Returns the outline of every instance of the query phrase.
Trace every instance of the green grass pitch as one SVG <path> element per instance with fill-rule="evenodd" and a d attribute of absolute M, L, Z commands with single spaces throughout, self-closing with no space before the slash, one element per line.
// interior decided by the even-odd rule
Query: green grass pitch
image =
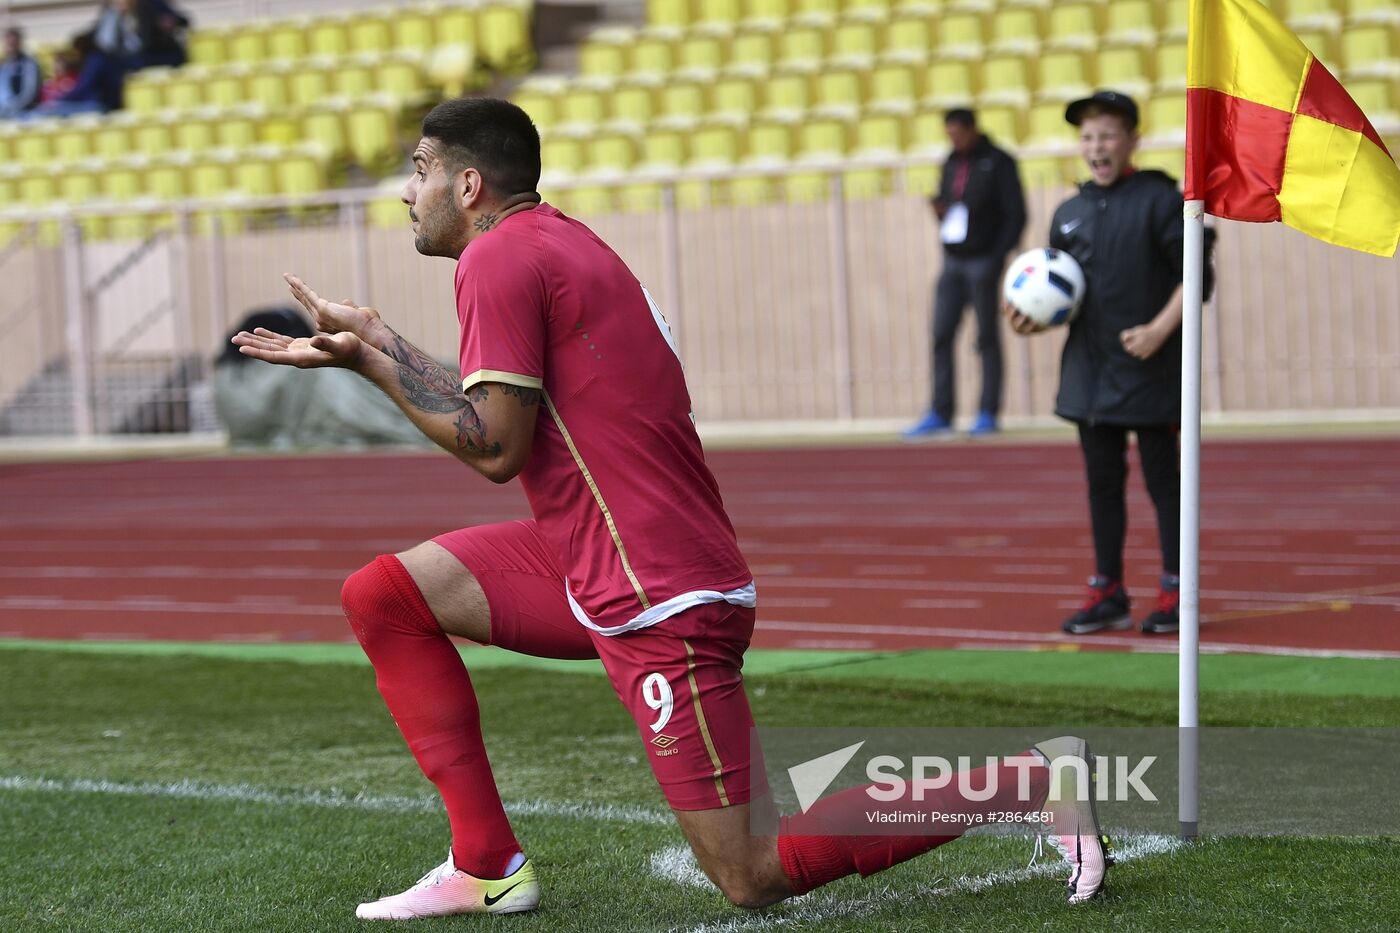
<path fill-rule="evenodd" d="M 443 858 L 449 841 L 446 820 L 375 692 L 372 674 L 354 646 L 109 646 L 0 643 L 0 931 L 331 931 L 378 928 L 352 918 L 356 902 L 402 889 Z M 1166 840 L 1129 842 L 1105 899 L 1077 909 L 1063 904 L 1060 866 L 1043 862 L 1029 869 L 1029 840 L 986 837 L 964 839 L 869 880 L 846 879 L 807 897 L 754 914 L 735 910 L 696 876 L 645 762 L 633 726 L 594 665 L 525 665 L 491 649 L 468 649 L 489 751 L 519 835 L 541 872 L 545 899 L 538 913 L 506 918 L 463 917 L 422 922 L 413 929 L 545 931 L 946 930 L 1390 930 L 1400 926 L 1400 841 L 1393 839 L 1221 839 L 1183 847 Z M 924 652 L 885 656 L 755 651 L 748 674 L 756 718 L 764 725 L 1013 725 L 1093 720 L 1108 725 L 1169 725 L 1175 722 L 1174 657 L 978 652 Z M 1400 679 L 1395 662 L 1203 657 L 1204 725 L 1389 726 L 1400 724 Z M 1066 679 L 1095 689 L 1065 690 Z"/>

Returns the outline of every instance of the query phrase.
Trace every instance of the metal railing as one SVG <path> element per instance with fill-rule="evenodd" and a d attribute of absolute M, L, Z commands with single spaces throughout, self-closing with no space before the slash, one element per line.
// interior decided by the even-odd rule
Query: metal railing
<path fill-rule="evenodd" d="M 712 422 L 821 422 L 912 417 L 926 405 L 929 382 L 929 304 L 941 256 L 925 197 L 905 181 L 931 161 L 893 160 L 558 182 L 544 192 L 610 243 L 655 295 L 675 330 L 698 418 Z M 384 188 L 335 191 L 308 197 L 101 206 L 0 215 L 0 224 L 22 222 L 24 233 L 0 249 L 0 319 L 9 323 L 0 356 L 0 433 L 81 435 L 147 430 L 182 431 L 208 414 L 195 412 L 226 334 L 253 308 L 291 303 L 279 273 L 294 270 L 324 294 L 375 305 L 407 337 L 441 358 L 454 359 L 458 343 L 450 266 L 415 254 L 403 204 Z M 1217 256 L 1219 289 L 1205 319 L 1205 410 L 1260 417 L 1400 411 L 1400 268 L 1395 262 L 1331 248 L 1277 225 L 1222 224 Z M 1050 420 L 1058 377 L 1059 333 L 1024 340 L 1003 332 L 1008 421 Z M 960 412 L 968 415 L 976 397 L 975 323 L 969 320 L 960 335 L 957 359 Z M 1052 209 L 1070 191 L 1031 185 L 1026 246 L 1045 242 Z M 138 240 L 109 238 L 136 219 L 147 234 Z"/>

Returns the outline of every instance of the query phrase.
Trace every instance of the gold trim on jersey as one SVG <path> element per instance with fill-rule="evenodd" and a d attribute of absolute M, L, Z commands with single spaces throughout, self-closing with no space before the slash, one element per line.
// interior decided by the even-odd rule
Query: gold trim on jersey
<path fill-rule="evenodd" d="M 543 392 L 542 397 L 572 456 L 602 513 L 625 572 L 643 608 L 650 609 L 651 605 L 639 581 L 633 571 L 624 546 L 610 511 L 603 497 L 551 398 L 547 392 Z"/>
<path fill-rule="evenodd" d="M 539 377 L 488 369 L 482 369 L 464 377 L 462 381 L 462 386 L 464 391 L 482 382 L 491 382 L 514 385 L 519 387 L 533 389 L 543 389 L 543 380 Z"/>
<path fill-rule="evenodd" d="M 729 807 L 729 800 L 722 779 L 723 768 L 709 730 L 706 718 L 701 705 L 700 694 L 694 673 L 695 669 L 694 652 L 688 641 L 681 639 L 686 649 L 688 667 L 687 674 L 697 721 L 706 750 L 714 770 L 713 776 L 721 807 Z"/>

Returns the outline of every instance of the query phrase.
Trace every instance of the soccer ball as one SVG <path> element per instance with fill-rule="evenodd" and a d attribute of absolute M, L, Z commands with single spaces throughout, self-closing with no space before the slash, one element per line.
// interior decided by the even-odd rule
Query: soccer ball
<path fill-rule="evenodd" d="M 1085 289 L 1084 275 L 1079 265 L 1071 255 L 1064 251 L 1050 248 L 1037 248 L 1025 252 L 1012 261 L 1006 273 L 1003 284 L 1003 296 L 1006 301 L 1027 317 L 1042 325 L 1051 326 L 1067 323 L 1077 314 Z"/>

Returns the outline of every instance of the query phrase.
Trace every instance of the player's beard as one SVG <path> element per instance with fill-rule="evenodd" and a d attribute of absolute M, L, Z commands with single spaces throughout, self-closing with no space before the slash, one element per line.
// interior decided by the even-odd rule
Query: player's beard
<path fill-rule="evenodd" d="M 446 197 L 440 206 L 436 206 L 429 210 L 418 214 L 419 225 L 415 237 L 415 248 L 421 255 L 451 258 L 455 259 L 459 257 L 453 247 L 458 232 L 465 222 L 464 213 L 459 205 L 451 197 Z"/>

